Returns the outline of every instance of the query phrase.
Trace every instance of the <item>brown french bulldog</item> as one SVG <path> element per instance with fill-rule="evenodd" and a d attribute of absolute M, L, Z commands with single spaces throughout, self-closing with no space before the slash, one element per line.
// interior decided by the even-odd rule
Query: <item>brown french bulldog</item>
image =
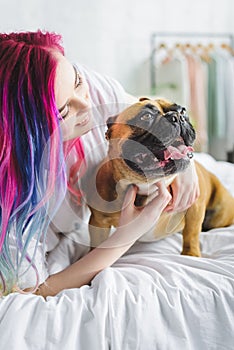
<path fill-rule="evenodd" d="M 108 237 L 112 226 L 117 226 L 125 194 L 129 185 L 134 184 L 139 188 L 135 202 L 136 206 L 141 207 L 145 205 L 155 196 L 156 182 L 164 180 L 170 190 L 170 185 L 179 172 L 183 171 L 188 167 L 193 156 L 193 145 L 195 138 L 195 132 L 190 122 L 185 109 L 178 105 L 162 99 L 152 100 L 143 97 L 137 102 L 129 107 L 117 116 L 109 118 L 106 137 L 109 141 L 109 149 L 107 157 L 98 168 L 95 174 L 96 190 L 91 194 L 89 203 L 91 212 L 90 221 L 90 230 L 91 246 L 95 247 Z M 195 161 L 197 174 L 199 179 L 200 195 L 194 204 L 185 212 L 163 212 L 156 226 L 142 237 L 140 241 L 150 241 L 159 239 L 173 233 L 183 231 L 183 247 L 182 254 L 200 257 L 199 235 L 201 231 L 213 228 L 228 226 L 234 223 L 234 199 L 215 176 Z"/>

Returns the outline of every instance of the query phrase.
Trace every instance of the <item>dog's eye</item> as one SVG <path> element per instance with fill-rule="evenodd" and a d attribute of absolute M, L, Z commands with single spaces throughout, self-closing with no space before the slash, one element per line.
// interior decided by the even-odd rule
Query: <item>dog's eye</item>
<path fill-rule="evenodd" d="M 149 121 L 153 119 L 153 115 L 149 114 L 151 113 L 147 113 L 145 114 L 139 118 L 143 121 Z"/>

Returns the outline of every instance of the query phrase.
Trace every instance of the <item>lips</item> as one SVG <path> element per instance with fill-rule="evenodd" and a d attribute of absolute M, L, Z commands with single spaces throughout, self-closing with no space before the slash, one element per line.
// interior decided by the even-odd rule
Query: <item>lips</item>
<path fill-rule="evenodd" d="M 82 120 L 77 123 L 76 122 L 76 126 L 84 126 L 90 121 L 90 117 L 88 113 L 87 113 Z"/>

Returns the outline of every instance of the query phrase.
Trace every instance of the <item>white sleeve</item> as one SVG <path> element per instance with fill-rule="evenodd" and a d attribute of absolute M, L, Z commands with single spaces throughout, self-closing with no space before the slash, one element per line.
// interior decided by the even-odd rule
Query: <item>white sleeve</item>
<path fill-rule="evenodd" d="M 20 289 L 35 287 L 37 283 L 40 284 L 46 280 L 48 276 L 47 266 L 45 257 L 43 244 L 41 242 L 37 243 L 36 239 L 32 238 L 27 249 L 28 256 L 33 259 L 33 264 L 29 263 L 25 257 L 20 266 L 18 273 L 18 279 L 17 284 Z M 17 258 L 17 251 L 15 238 L 10 234 L 9 241 L 9 248 L 12 260 L 14 264 L 16 264 Z"/>
<path fill-rule="evenodd" d="M 83 75 L 86 80 L 88 84 L 91 99 L 94 106 L 108 105 L 119 104 L 119 111 L 126 107 L 127 104 L 129 104 L 129 96 L 119 82 L 114 79 L 107 76 L 102 75 L 98 73 L 88 69 L 84 66 L 76 64 L 81 75 Z"/>

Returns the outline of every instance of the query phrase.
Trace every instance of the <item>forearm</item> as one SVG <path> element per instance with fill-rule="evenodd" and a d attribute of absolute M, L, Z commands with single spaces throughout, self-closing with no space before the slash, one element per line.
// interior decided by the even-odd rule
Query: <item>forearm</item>
<path fill-rule="evenodd" d="M 106 268 L 110 266 L 130 248 L 135 241 L 128 242 L 130 241 L 126 239 L 122 240 L 119 237 L 119 233 L 118 230 L 101 245 L 90 252 L 79 260 L 68 267 L 64 270 L 60 272 L 50 276 L 48 278 L 37 290 L 36 294 L 41 295 L 44 297 L 48 296 L 52 296 L 65 289 L 78 288 L 86 284 L 89 284 L 94 277 L 101 271 Z M 120 236 L 123 237 L 121 233 Z"/>
<path fill-rule="evenodd" d="M 126 252 L 134 243 L 137 240 L 156 223 L 161 213 L 171 198 L 171 196 L 163 183 L 158 183 L 158 196 L 155 198 L 143 208 L 137 209 L 134 205 L 137 190 L 135 187 L 131 187 L 127 192 L 123 205 L 118 227 L 112 235 L 100 245 L 76 262 L 60 272 L 50 276 L 38 289 L 37 294 L 41 295 L 45 297 L 50 295 L 52 296 L 65 289 L 78 288 L 90 282 L 100 271 L 110 266 Z"/>

